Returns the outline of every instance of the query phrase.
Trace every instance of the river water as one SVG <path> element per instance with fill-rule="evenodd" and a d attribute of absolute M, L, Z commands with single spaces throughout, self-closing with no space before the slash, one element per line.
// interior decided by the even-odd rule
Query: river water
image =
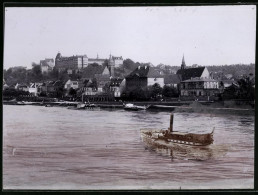
<path fill-rule="evenodd" d="M 169 128 L 169 112 L 131 111 L 102 109 L 98 111 L 72 110 L 62 107 L 23 106 L 3 105 L 3 189 L 51 189 L 60 190 L 119 189 L 241 189 L 254 188 L 254 115 L 221 114 L 174 112 L 174 129 L 184 132 L 210 133 L 215 126 L 214 143 L 207 149 L 197 149 L 204 154 L 205 158 L 195 158 L 184 155 L 175 155 L 166 149 L 152 148 L 148 146 L 141 137 L 140 128 Z"/>

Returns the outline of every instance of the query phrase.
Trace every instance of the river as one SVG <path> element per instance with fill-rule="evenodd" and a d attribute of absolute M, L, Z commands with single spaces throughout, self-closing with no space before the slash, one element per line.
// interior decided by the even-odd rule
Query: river
<path fill-rule="evenodd" d="M 205 159 L 191 158 L 186 155 L 173 155 L 165 149 L 152 149 L 141 139 L 140 128 L 168 128 L 169 124 L 170 112 L 131 111 L 103 109 L 97 111 L 81 110 L 71 110 L 61 107 L 23 106 L 3 105 L 3 189 L 30 189 L 69 190 L 109 189 L 239 189 L 254 188 L 254 115 L 228 114 L 191 113 L 174 111 L 174 128 L 178 131 L 187 132 L 210 133 L 215 126 L 214 137 L 214 142 L 209 149 L 210 154 Z"/>

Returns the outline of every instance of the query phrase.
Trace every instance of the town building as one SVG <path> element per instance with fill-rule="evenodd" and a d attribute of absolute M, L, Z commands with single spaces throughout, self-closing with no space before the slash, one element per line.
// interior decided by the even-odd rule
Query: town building
<path fill-rule="evenodd" d="M 102 65 L 106 62 L 104 61 L 107 61 L 107 59 L 103 59 L 99 58 L 98 54 L 97 53 L 97 58 L 88 58 L 88 64 L 95 64 Z"/>
<path fill-rule="evenodd" d="M 156 83 L 160 85 L 162 88 L 164 85 L 164 78 L 163 76 L 159 74 L 160 73 L 153 68 L 154 67 L 146 66 L 140 66 L 133 71 L 133 72 L 126 77 L 126 91 L 128 92 L 134 90 L 138 88 L 146 89 L 147 87 L 155 84 Z"/>
<path fill-rule="evenodd" d="M 122 56 L 118 57 L 112 56 L 111 53 L 109 59 L 108 63 L 109 67 L 113 67 L 112 66 L 116 68 L 123 64 L 123 60 Z"/>
<path fill-rule="evenodd" d="M 63 95 L 63 93 L 64 83 L 62 81 L 58 80 L 56 81 L 50 81 L 44 82 L 42 86 L 41 87 L 41 92 L 44 92 L 47 96 L 52 97 L 59 97 Z"/>
<path fill-rule="evenodd" d="M 193 97 L 198 96 L 214 96 L 219 93 L 219 82 L 211 77 L 210 73 L 206 67 L 202 67 L 188 68 L 186 66 L 184 56 L 183 57 L 181 67 L 181 69 L 177 71 L 177 75 L 178 75 L 181 81 L 179 91 L 180 89 L 180 95 L 183 96 L 189 96 Z"/>
<path fill-rule="evenodd" d="M 96 78 L 98 92 L 106 92 L 108 90 L 110 82 L 110 75 L 104 74 L 99 74 L 95 75 L 95 80 Z"/>
<path fill-rule="evenodd" d="M 107 66 L 99 65 L 95 64 L 91 64 L 89 65 L 85 68 L 83 70 L 82 74 L 82 78 L 87 79 L 91 79 L 95 78 L 96 75 L 106 75 L 111 76 L 110 70 L 109 70 Z"/>
<path fill-rule="evenodd" d="M 43 84 L 44 83 L 30 83 L 29 89 L 29 93 L 30 93 L 35 96 L 38 96 L 41 92 L 41 88 Z"/>
<path fill-rule="evenodd" d="M 64 89 L 69 90 L 70 88 L 77 89 L 79 88 L 79 81 L 73 81 L 69 79 L 65 84 L 64 87 Z"/>
<path fill-rule="evenodd" d="M 179 85 L 181 81 L 180 78 L 180 76 L 176 74 L 171 74 L 167 75 L 164 75 L 164 84 L 167 86 L 177 88 Z"/>
<path fill-rule="evenodd" d="M 117 78 L 111 78 L 110 85 L 110 92 L 114 94 L 112 95 L 116 98 L 122 97 L 121 96 L 121 95 L 125 88 L 125 79 Z"/>
<path fill-rule="evenodd" d="M 84 99 L 90 96 L 94 96 L 96 95 L 98 91 L 97 87 L 97 83 L 93 80 L 89 79 L 86 79 L 83 83 L 83 87 L 81 87 L 79 91 L 82 95 L 82 97 L 85 101 L 87 99 Z"/>
<path fill-rule="evenodd" d="M 22 83 L 22 84 L 17 83 L 15 86 L 15 89 L 19 91 L 29 91 L 29 87 L 25 84 Z"/>
<path fill-rule="evenodd" d="M 50 59 L 46 58 L 45 60 L 40 60 L 40 65 L 42 74 L 47 73 L 50 71 L 52 71 L 55 65 L 54 60 L 55 59 Z"/>
<path fill-rule="evenodd" d="M 103 65 L 107 59 L 100 59 L 97 54 L 97 58 L 88 58 L 87 55 L 79 55 L 67 57 L 63 57 L 60 52 L 59 52 L 56 57 L 55 62 L 55 67 L 60 71 L 68 70 L 68 74 L 72 74 L 74 72 L 79 72 L 80 70 L 85 68 L 89 66 L 87 65 L 94 64 Z M 115 62 L 117 63 L 116 60 Z"/>
<path fill-rule="evenodd" d="M 210 74 L 207 68 L 205 67 L 199 67 L 191 68 L 187 68 L 186 65 L 185 60 L 183 55 L 183 57 L 181 67 L 182 68 L 178 70 L 176 74 L 179 75 L 181 81 L 187 80 L 189 79 L 198 77 L 199 78 L 210 78 Z"/>
<path fill-rule="evenodd" d="M 85 55 L 79 55 L 67 57 L 63 57 L 59 51 L 55 59 L 55 66 L 59 71 L 70 70 L 79 70 L 83 68 L 88 66 L 88 57 Z"/>
<path fill-rule="evenodd" d="M 214 96 L 219 93 L 219 82 L 216 80 L 209 78 L 193 78 L 181 82 L 180 85 L 180 95 L 183 96 Z"/>

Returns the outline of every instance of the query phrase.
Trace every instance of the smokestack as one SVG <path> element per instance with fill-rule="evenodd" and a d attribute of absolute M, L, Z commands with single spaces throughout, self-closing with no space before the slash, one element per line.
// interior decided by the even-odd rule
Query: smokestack
<path fill-rule="evenodd" d="M 173 132 L 173 114 L 171 114 L 170 117 L 170 132 Z"/>

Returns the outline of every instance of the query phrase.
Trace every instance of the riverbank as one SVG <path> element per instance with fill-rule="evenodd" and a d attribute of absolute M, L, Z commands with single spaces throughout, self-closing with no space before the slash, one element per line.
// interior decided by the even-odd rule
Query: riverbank
<path fill-rule="evenodd" d="M 181 101 L 165 102 L 154 101 L 150 102 L 130 102 L 136 105 L 143 106 L 148 106 L 148 111 L 164 111 L 171 112 L 175 111 L 182 112 L 186 112 L 209 113 L 223 113 L 232 114 L 236 113 L 245 114 L 254 114 L 255 112 L 254 106 L 247 103 L 237 104 L 233 101 L 208 102 L 194 101 Z M 3 104 L 8 105 L 18 105 L 23 106 L 28 105 L 41 106 L 52 107 L 56 106 L 60 107 L 75 106 L 80 102 L 63 101 L 45 102 L 37 102 L 15 101 L 4 101 Z M 113 101 L 111 102 L 90 102 L 103 109 L 123 109 L 125 104 L 129 102 Z"/>

